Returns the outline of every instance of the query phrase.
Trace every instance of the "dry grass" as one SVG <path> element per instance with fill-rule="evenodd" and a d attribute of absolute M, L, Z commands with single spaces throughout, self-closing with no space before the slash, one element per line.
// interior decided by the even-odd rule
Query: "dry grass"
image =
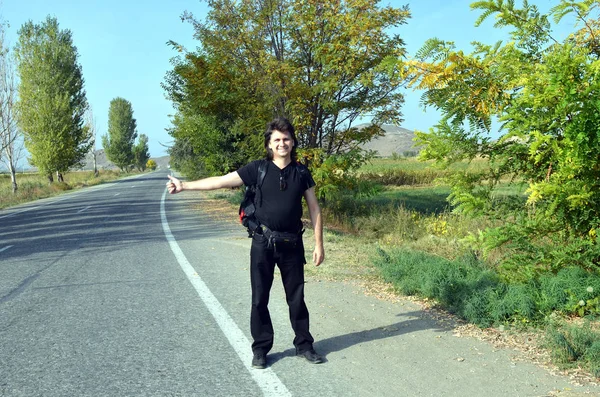
<path fill-rule="evenodd" d="M 63 175 L 65 180 L 64 184 L 56 182 L 50 184 L 45 176 L 34 173 L 17 174 L 17 179 L 18 189 L 15 195 L 12 192 L 12 186 L 9 174 L 0 174 L 0 209 L 44 198 L 55 196 L 67 191 L 95 185 L 118 179 L 124 176 L 129 176 L 134 173 L 122 174 L 117 171 L 99 171 L 99 176 L 95 177 L 92 171 L 80 171 L 68 172 Z"/>

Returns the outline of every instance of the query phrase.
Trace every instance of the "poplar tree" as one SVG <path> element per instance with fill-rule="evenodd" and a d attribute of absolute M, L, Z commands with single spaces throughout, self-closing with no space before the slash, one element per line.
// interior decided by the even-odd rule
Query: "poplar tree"
<path fill-rule="evenodd" d="M 148 143 L 148 137 L 144 134 L 140 134 L 137 144 L 133 148 L 134 160 L 134 164 L 136 168 L 140 171 L 145 171 L 147 165 L 147 161 L 148 161 L 150 157 Z"/>
<path fill-rule="evenodd" d="M 78 52 L 73 42 L 71 31 L 66 29 L 60 30 L 58 20 L 49 16 L 39 25 L 28 20 L 18 31 L 19 38 L 15 50 L 18 74 L 20 79 L 18 108 L 19 112 L 19 125 L 24 134 L 25 145 L 30 155 L 30 163 L 38 168 L 40 173 L 45 174 L 51 183 L 53 179 L 52 173 L 56 172 L 58 180 L 63 181 L 62 173 L 82 162 L 90 146 L 90 132 L 84 125 L 84 115 L 88 106 L 81 67 L 78 61 Z"/>
<path fill-rule="evenodd" d="M 133 147 L 137 134 L 136 130 L 137 126 L 136 120 L 133 116 L 133 111 L 132 104 L 124 98 L 118 97 L 111 100 L 109 109 L 108 122 L 108 133 L 102 137 L 102 142 L 107 158 L 122 170 L 127 171 L 130 166 L 134 164 L 134 158 Z"/>

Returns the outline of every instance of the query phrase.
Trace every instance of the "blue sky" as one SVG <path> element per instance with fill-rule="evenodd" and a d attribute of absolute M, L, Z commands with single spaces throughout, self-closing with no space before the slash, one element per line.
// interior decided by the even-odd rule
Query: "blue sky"
<path fill-rule="evenodd" d="M 122 97 L 131 102 L 138 127 L 138 133 L 148 135 L 151 157 L 163 156 L 171 139 L 165 129 L 170 126 L 170 116 L 174 111 L 171 104 L 165 97 L 161 84 L 167 71 L 171 69 L 169 60 L 177 53 L 165 44 L 169 40 L 173 40 L 193 50 L 197 43 L 193 38 L 193 28 L 189 23 L 181 21 L 180 16 L 186 10 L 191 12 L 199 19 L 205 19 L 207 4 L 198 0 L 148 0 L 144 2 L 127 0 L 0 0 L 0 16 L 11 25 L 7 31 L 10 44 L 16 44 L 18 27 L 29 20 L 39 24 L 49 15 L 57 18 L 61 28 L 71 30 L 74 42 L 80 55 L 79 61 L 82 66 L 88 100 L 92 107 L 98 132 L 97 148 L 101 148 L 100 136 L 106 134 L 109 104 L 114 97 Z M 505 33 L 493 28 L 492 18 L 478 28 L 473 27 L 479 13 L 471 10 L 469 6 L 474 0 L 426 0 L 414 1 L 384 0 L 380 4 L 390 4 L 396 7 L 409 3 L 413 17 L 396 31 L 405 39 L 409 55 L 413 55 L 428 38 L 436 37 L 454 41 L 460 49 L 470 50 L 469 44 L 473 39 L 489 44 L 505 38 Z M 403 110 L 405 121 L 401 126 L 409 129 L 427 130 L 436 123 L 439 115 L 428 109 L 426 113 L 418 106 L 420 94 L 408 90 Z M 558 1 L 532 0 L 544 12 Z"/>

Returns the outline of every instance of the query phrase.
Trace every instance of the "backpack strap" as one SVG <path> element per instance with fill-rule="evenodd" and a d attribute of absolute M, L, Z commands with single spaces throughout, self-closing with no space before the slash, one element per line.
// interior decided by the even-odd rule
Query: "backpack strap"
<path fill-rule="evenodd" d="M 258 206 L 262 206 L 262 195 L 261 188 L 267 172 L 268 164 L 267 160 L 261 160 L 259 164 L 257 180 L 255 192 L 255 202 Z"/>
<path fill-rule="evenodd" d="M 257 185 L 259 188 L 261 187 L 266 175 L 267 171 L 268 162 L 265 160 L 261 160 L 261 161 L 258 168 L 258 172 Z"/>
<path fill-rule="evenodd" d="M 295 166 L 299 173 L 301 177 L 302 183 L 304 183 L 306 187 L 309 183 L 309 174 L 310 176 L 309 170 L 306 166 L 296 161 Z"/>

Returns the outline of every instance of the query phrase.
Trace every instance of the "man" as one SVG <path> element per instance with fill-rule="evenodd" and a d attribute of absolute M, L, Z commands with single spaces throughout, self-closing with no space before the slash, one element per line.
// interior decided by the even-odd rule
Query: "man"
<path fill-rule="evenodd" d="M 251 326 L 253 358 L 252 367 L 264 370 L 267 364 L 266 357 L 273 345 L 274 333 L 268 307 L 269 296 L 274 276 L 275 263 L 279 267 L 289 308 L 290 321 L 295 334 L 294 343 L 297 355 L 313 363 L 322 363 L 322 358 L 314 351 L 313 344 L 314 340 L 309 331 L 309 315 L 304 299 L 304 247 L 302 241 L 302 197 L 305 198 L 314 230 L 315 244 L 313 255 L 313 262 L 317 267 L 324 261 L 324 255 L 321 213 L 314 190 L 315 183 L 306 167 L 296 162 L 296 148 L 298 143 L 291 123 L 283 118 L 277 118 L 268 124 L 264 137 L 264 144 L 266 151 L 266 172 L 257 193 L 255 217 L 261 226 L 252 235 L 250 276 L 252 293 Z M 170 194 L 174 194 L 186 190 L 208 190 L 237 187 L 242 185 L 251 186 L 257 184 L 260 165 L 265 159 L 252 162 L 229 174 L 188 182 L 184 182 L 170 176 L 166 186 Z M 272 244 L 272 237 L 280 233 L 287 233 L 295 243 L 289 244 L 280 243 Z"/>

